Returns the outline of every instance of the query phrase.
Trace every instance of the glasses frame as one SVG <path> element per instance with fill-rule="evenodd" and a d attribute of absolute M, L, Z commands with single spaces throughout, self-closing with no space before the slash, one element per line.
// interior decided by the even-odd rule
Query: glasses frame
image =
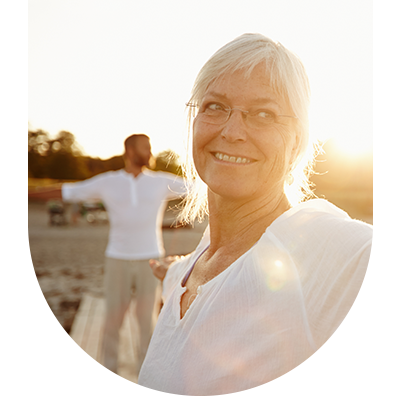
<path fill-rule="evenodd" d="M 248 110 L 243 110 L 239 108 L 235 107 L 224 106 L 224 110 L 228 111 L 226 120 L 222 122 L 207 122 L 214 125 L 222 125 L 228 122 L 232 113 L 233 110 L 237 110 L 244 114 L 248 114 L 251 112 Z M 289 115 L 278 114 L 277 117 L 284 117 L 288 118 L 299 119 L 298 117 Z M 186 103 L 186 106 L 192 108 L 198 108 L 200 107 L 195 104 L 191 103 Z M 199 111 L 196 116 L 196 118 L 199 113 Z"/>

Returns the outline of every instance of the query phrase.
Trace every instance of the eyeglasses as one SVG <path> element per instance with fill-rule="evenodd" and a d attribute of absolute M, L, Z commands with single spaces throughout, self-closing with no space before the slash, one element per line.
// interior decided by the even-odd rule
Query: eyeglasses
<path fill-rule="evenodd" d="M 227 122 L 231 115 L 233 110 L 238 110 L 245 116 L 244 120 L 248 127 L 255 129 L 261 129 L 269 127 L 275 124 L 282 124 L 283 122 L 282 118 L 286 118 L 299 119 L 295 116 L 283 115 L 278 115 L 270 110 L 257 108 L 258 109 L 244 110 L 237 108 L 232 108 L 216 102 L 209 102 L 202 110 L 198 112 L 196 117 L 203 122 L 216 125 L 221 125 Z M 195 104 L 191 103 L 187 103 L 186 106 L 193 108 L 200 108 Z"/>

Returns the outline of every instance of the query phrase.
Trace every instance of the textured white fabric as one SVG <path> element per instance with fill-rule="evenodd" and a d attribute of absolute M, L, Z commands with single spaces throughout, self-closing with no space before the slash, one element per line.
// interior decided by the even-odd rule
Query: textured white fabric
<path fill-rule="evenodd" d="M 344 212 L 325 200 L 316 199 L 303 203 L 284 213 L 273 222 L 254 246 L 214 279 L 199 287 L 197 296 L 184 316 L 180 320 L 180 299 L 186 288 L 182 287 L 182 281 L 199 255 L 209 244 L 209 233 L 207 229 L 196 251 L 171 267 L 163 283 L 164 306 L 158 320 L 139 378 L 139 384 L 160 391 L 184 395 L 214 395 L 235 392 L 251 388 L 270 381 L 291 370 L 309 357 L 330 337 L 340 324 L 353 304 L 362 283 L 368 263 L 372 238 L 372 226 L 352 219 Z"/>
<path fill-rule="evenodd" d="M 156 258 L 164 255 L 164 251 L 161 228 L 163 216 L 168 200 L 178 197 L 186 192 L 182 178 L 166 172 L 145 170 L 135 178 L 123 169 L 116 171 L 110 171 L 81 182 L 64 184 L 62 188 L 63 199 L 67 201 L 83 201 L 99 199 L 105 206 L 108 214 L 110 225 L 109 239 L 105 256 L 118 259 L 133 260 Z"/>

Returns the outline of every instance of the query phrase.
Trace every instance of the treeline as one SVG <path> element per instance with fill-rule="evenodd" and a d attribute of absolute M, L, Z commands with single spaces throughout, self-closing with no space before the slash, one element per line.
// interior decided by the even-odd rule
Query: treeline
<path fill-rule="evenodd" d="M 65 180 L 83 180 L 103 172 L 120 169 L 124 167 L 124 163 L 122 155 L 115 156 L 111 158 L 104 160 L 83 155 L 81 150 L 72 133 L 65 131 L 60 131 L 54 139 L 50 139 L 48 133 L 42 130 L 32 131 L 28 130 L 28 176 L 31 178 L 45 178 Z M 161 170 L 170 172 L 178 175 L 182 175 L 182 171 L 179 163 L 179 156 L 171 150 L 165 150 L 155 157 L 155 165 L 154 170 Z"/>
<path fill-rule="evenodd" d="M 373 173 L 372 160 L 372 154 L 356 157 L 346 157 L 335 149 L 329 140 L 324 146 L 324 153 L 318 157 L 315 169 L 316 173 L 310 178 L 314 185 L 315 194 L 320 197 L 324 197 L 332 202 L 357 216 L 357 213 L 372 214 L 373 193 L 372 182 Z M 106 160 L 84 156 L 72 133 L 62 130 L 54 139 L 50 139 L 48 133 L 42 130 L 28 131 L 28 173 L 30 178 L 47 178 L 59 180 L 82 180 L 110 170 L 117 170 L 123 168 L 124 164 L 122 155 L 116 156 Z M 183 175 L 179 162 L 179 156 L 170 150 L 166 150 L 155 156 L 156 164 L 153 170 L 161 170 L 170 172 L 179 175 Z"/>
<path fill-rule="evenodd" d="M 315 174 L 310 178 L 314 185 L 314 192 L 319 197 L 323 197 L 347 211 L 352 217 L 357 218 L 363 215 L 372 215 L 373 209 L 373 159 L 372 152 L 358 156 L 345 155 L 338 150 L 334 145 L 332 141 L 328 141 L 324 146 L 324 154 L 318 156 L 315 168 Z"/>

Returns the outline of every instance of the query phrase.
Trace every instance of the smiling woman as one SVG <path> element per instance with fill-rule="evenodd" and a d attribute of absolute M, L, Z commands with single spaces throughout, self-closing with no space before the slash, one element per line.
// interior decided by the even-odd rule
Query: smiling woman
<path fill-rule="evenodd" d="M 308 182 L 314 151 L 308 132 L 309 89 L 307 76 L 300 59 L 280 44 L 258 34 L 244 34 L 217 51 L 204 66 L 197 77 L 188 106 L 191 124 L 193 163 L 186 168 L 191 190 L 181 217 L 189 222 L 206 212 L 209 217 L 209 226 L 197 248 L 192 254 L 170 265 L 153 261 L 151 265 L 156 276 L 163 281 L 163 307 L 139 377 L 139 384 L 156 390 L 183 395 L 217 395 L 241 391 L 269 382 L 296 367 L 321 347 L 341 324 L 357 296 L 368 264 L 372 238 L 372 226 L 351 219 L 346 213 L 325 200 L 306 200 L 310 193 Z M 295 187 L 296 197 L 289 199 L 287 188 Z"/>
<path fill-rule="evenodd" d="M 259 65 L 254 68 L 249 78 L 240 70 L 221 78 L 210 86 L 205 95 L 194 123 L 193 156 L 197 171 L 200 177 L 207 185 L 211 192 L 216 193 L 223 191 L 225 196 L 230 197 L 256 200 L 254 196 L 261 196 L 267 202 L 281 197 L 281 187 L 289 174 L 291 158 L 286 156 L 285 152 L 294 153 L 296 137 L 291 132 L 296 122 L 295 118 L 278 117 L 278 115 L 290 115 L 291 111 L 288 105 L 274 94 L 265 78 L 265 66 Z M 210 117 L 210 107 L 216 107 L 230 110 L 222 120 Z M 223 99 L 228 105 L 216 103 L 216 99 Z M 239 158 L 248 162 L 237 162 Z"/>
<path fill-rule="evenodd" d="M 290 169 L 281 180 L 284 184 L 286 195 L 294 205 L 303 198 L 312 196 L 308 181 L 317 146 L 309 142 L 309 131 L 308 111 L 310 96 L 308 77 L 300 60 L 296 56 L 287 54 L 281 44 L 268 41 L 263 43 L 256 39 L 250 43 L 252 35 L 243 35 L 232 44 L 228 44 L 219 50 L 200 71 L 194 85 L 189 104 L 189 125 L 195 127 L 194 122 L 198 121 L 207 125 L 216 124 L 222 126 L 225 121 L 224 131 L 228 132 L 230 128 L 228 120 L 238 118 L 235 114 L 241 114 L 246 126 L 258 133 L 258 141 L 264 141 L 271 140 L 271 134 L 280 135 L 280 140 L 284 142 L 294 138 L 296 142 L 294 153 L 285 158 L 291 162 Z M 198 179 L 199 171 L 191 165 L 192 161 L 188 158 L 186 172 L 188 179 L 197 182 L 186 202 L 186 206 L 180 216 L 189 222 L 208 213 L 206 186 Z M 253 85 L 254 94 L 249 92 L 247 102 L 252 101 L 247 108 L 243 105 L 244 100 L 242 91 L 250 85 Z M 227 98 L 225 91 L 228 85 L 237 98 Z M 289 128 L 295 128 L 296 135 L 282 134 Z M 214 117 L 221 107 L 226 111 L 217 113 L 225 116 Z M 276 166 L 284 160 L 278 157 L 275 161 Z M 234 155 L 222 153 L 222 157 L 231 157 Z M 194 145 L 193 156 L 197 149 Z M 236 78 L 240 78 L 240 82 L 235 82 Z M 192 140 L 196 140 L 195 131 Z M 285 143 L 286 151 L 290 147 Z"/>

